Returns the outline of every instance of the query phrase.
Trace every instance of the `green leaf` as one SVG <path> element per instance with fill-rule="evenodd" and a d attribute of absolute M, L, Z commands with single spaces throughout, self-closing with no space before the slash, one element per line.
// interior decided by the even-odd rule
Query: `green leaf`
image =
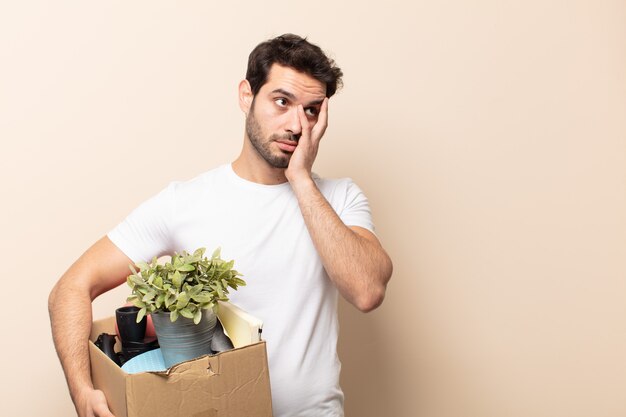
<path fill-rule="evenodd" d="M 215 289 L 217 292 L 220 299 L 224 299 L 225 297 L 224 291 L 222 289 L 220 285 L 216 285 L 215 288 Z"/>
<path fill-rule="evenodd" d="M 197 309 L 197 310 L 193 316 L 193 320 L 196 325 L 200 322 L 202 317 L 202 313 L 201 309 Z"/>
<path fill-rule="evenodd" d="M 145 281 L 140 277 L 137 275 L 132 275 L 127 278 L 135 285 L 145 285 Z"/>
<path fill-rule="evenodd" d="M 155 301 L 155 305 L 157 308 L 161 308 L 164 305 L 165 301 L 165 294 L 159 294 L 156 299 Z"/>
<path fill-rule="evenodd" d="M 176 306 L 179 310 L 185 307 L 186 307 L 189 302 L 190 298 L 189 295 L 185 292 L 183 292 L 178 295 L 177 300 L 177 304 Z"/>
<path fill-rule="evenodd" d="M 192 265 L 187 263 L 176 268 L 177 271 L 188 272 L 196 270 L 194 269 L 196 268 Z"/>
<path fill-rule="evenodd" d="M 184 317 L 186 318 L 193 319 L 194 317 L 194 315 L 189 308 L 185 308 L 180 310 L 179 309 L 179 314 Z"/>
<path fill-rule="evenodd" d="M 146 293 L 142 299 L 143 302 L 148 302 L 154 300 L 154 299 L 156 296 L 156 292 L 152 291 L 150 291 Z"/>
<path fill-rule="evenodd" d="M 163 288 L 163 280 L 161 276 L 157 276 L 154 280 L 153 285 L 158 288 Z"/>
<path fill-rule="evenodd" d="M 211 301 L 213 297 L 207 292 L 202 292 L 202 293 L 192 296 L 192 300 L 198 303 L 206 303 Z"/>
<path fill-rule="evenodd" d="M 137 315 L 137 317 L 136 322 L 139 323 L 143 318 L 146 314 L 146 308 L 144 305 L 144 307 L 140 309 Z"/>
<path fill-rule="evenodd" d="M 178 318 L 179 315 L 177 310 L 172 310 L 170 314 L 170 318 L 171 322 L 175 322 Z"/>
<path fill-rule="evenodd" d="M 172 278 L 172 282 L 174 286 L 178 289 L 182 288 L 181 287 L 182 279 L 180 272 L 177 270 L 176 270 L 173 275 Z"/>
<path fill-rule="evenodd" d="M 192 297 L 195 295 L 200 294 L 204 286 L 202 283 L 200 283 L 190 288 L 189 293 Z"/>
<path fill-rule="evenodd" d="M 176 295 L 174 294 L 168 294 L 165 299 L 165 304 L 166 308 L 169 308 L 176 300 Z"/>
<path fill-rule="evenodd" d="M 220 258 L 221 254 L 221 247 L 218 247 L 213 253 L 211 257 L 212 259 L 216 259 Z"/>
<path fill-rule="evenodd" d="M 131 302 L 134 306 L 141 308 L 145 306 L 145 303 L 140 300 L 139 296 L 135 295 L 137 294 L 132 294 L 127 298 L 127 302 Z"/>

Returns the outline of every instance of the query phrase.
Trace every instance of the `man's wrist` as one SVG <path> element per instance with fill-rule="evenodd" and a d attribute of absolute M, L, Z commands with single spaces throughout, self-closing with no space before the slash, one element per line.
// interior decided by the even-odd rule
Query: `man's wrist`
<path fill-rule="evenodd" d="M 315 183 L 310 173 L 300 173 L 302 174 L 290 175 L 287 178 L 292 188 L 296 194 L 301 191 L 304 192 L 311 189 L 316 187 Z"/>
<path fill-rule="evenodd" d="M 75 381 L 70 387 L 70 395 L 75 405 L 85 403 L 89 398 L 92 393 L 95 389 L 90 379 L 81 383 Z"/>
<path fill-rule="evenodd" d="M 293 172 L 294 171 L 285 170 L 285 176 L 292 186 L 297 186 L 309 184 L 313 183 L 311 172 L 304 170 L 297 171 Z"/>

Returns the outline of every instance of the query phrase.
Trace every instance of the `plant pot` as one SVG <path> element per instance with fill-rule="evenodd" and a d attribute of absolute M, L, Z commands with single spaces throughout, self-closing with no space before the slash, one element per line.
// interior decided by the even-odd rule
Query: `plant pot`
<path fill-rule="evenodd" d="M 138 324 L 136 320 L 140 308 L 133 306 L 125 306 L 115 309 L 116 319 L 116 324 L 117 332 L 123 344 L 129 342 L 142 342 L 144 339 L 146 331 L 147 320 L 145 316 Z"/>
<path fill-rule="evenodd" d="M 202 319 L 197 325 L 190 319 L 180 316 L 175 322 L 171 322 L 170 316 L 170 312 L 158 312 L 152 313 L 152 317 L 155 330 L 164 360 L 165 366 L 169 367 L 177 363 L 193 359 L 208 354 L 212 354 L 211 344 L 217 320 L 215 313 L 210 308 L 202 311 Z"/>

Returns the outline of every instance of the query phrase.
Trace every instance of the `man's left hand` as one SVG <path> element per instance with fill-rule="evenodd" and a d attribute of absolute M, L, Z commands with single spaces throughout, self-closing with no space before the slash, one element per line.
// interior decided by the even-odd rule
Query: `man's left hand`
<path fill-rule="evenodd" d="M 313 164 L 316 158 L 322 136 L 323 136 L 328 125 L 328 98 L 325 98 L 321 105 L 319 115 L 316 123 L 312 126 L 304 111 L 303 105 L 299 105 L 297 110 L 302 130 L 298 144 L 290 159 L 290 161 L 285 173 L 286 178 L 292 184 L 299 181 L 307 179 L 311 180 L 311 173 Z"/>

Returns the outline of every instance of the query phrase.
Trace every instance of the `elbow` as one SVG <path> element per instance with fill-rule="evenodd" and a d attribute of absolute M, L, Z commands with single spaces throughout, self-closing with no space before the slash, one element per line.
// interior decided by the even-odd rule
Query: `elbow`
<path fill-rule="evenodd" d="M 366 290 L 362 291 L 362 293 L 355 299 L 354 304 L 356 308 L 362 312 L 367 313 L 372 311 L 379 307 L 383 302 L 385 297 L 386 291 L 386 284 L 388 280 L 386 280 L 382 283 L 372 286 Z"/>
<path fill-rule="evenodd" d="M 357 299 L 354 304 L 361 312 L 367 313 L 372 311 L 379 307 L 383 302 L 385 297 L 387 284 L 390 280 L 393 268 L 391 261 L 387 256 L 387 261 L 382 264 L 379 277 L 376 284 L 365 290 L 362 293 Z"/>
<path fill-rule="evenodd" d="M 381 290 L 371 291 L 367 294 L 362 296 L 355 301 L 355 307 L 363 313 L 367 313 L 372 311 L 379 307 L 382 303 L 384 299 L 385 291 L 384 289 Z"/>
<path fill-rule="evenodd" d="M 48 312 L 51 317 L 53 313 L 55 308 L 57 297 L 58 288 L 59 284 L 57 283 L 52 289 L 49 294 L 48 299 Z"/>
<path fill-rule="evenodd" d="M 51 320 L 54 314 L 63 303 L 64 305 L 64 299 L 69 299 L 68 294 L 73 294 L 73 291 L 68 286 L 68 284 L 62 277 L 53 287 L 50 291 L 48 298 L 48 310 Z"/>
<path fill-rule="evenodd" d="M 50 292 L 48 296 L 48 308 L 49 312 L 53 308 L 56 296 L 56 285 L 55 285 Z"/>

